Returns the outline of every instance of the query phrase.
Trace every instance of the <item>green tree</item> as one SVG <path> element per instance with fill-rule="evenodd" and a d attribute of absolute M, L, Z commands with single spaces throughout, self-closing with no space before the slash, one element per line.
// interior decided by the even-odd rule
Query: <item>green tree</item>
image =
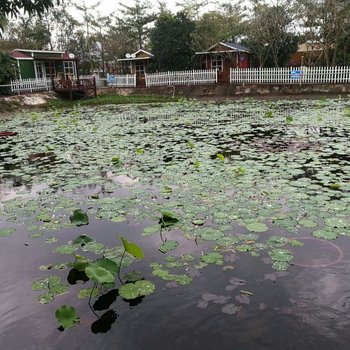
<path fill-rule="evenodd" d="M 60 3 L 60 0 L 0 0 L 0 17 L 7 17 L 5 16 L 17 17 L 20 13 L 21 10 L 31 15 L 36 14 L 40 15 L 44 13 L 48 9 L 55 5 Z"/>
<path fill-rule="evenodd" d="M 151 34 L 151 41 L 152 51 L 154 55 L 154 62 L 155 68 L 163 71 L 172 70 L 183 70 L 192 68 L 194 51 L 192 41 L 192 37 L 195 27 L 194 22 L 189 19 L 183 12 L 180 12 L 175 15 L 168 13 L 164 13 L 160 15 Z"/>
<path fill-rule="evenodd" d="M 289 6 L 290 1 L 283 0 L 272 6 L 258 0 L 254 0 L 254 7 L 251 18 L 245 24 L 246 37 L 244 43 L 258 59 L 260 66 L 272 66 L 276 67 L 283 66 L 289 61 L 291 53 L 297 51 L 298 38 L 295 34 L 294 22 L 294 18 L 290 15 L 292 12 Z"/>
<path fill-rule="evenodd" d="M 128 33 L 129 37 L 134 43 L 135 49 L 145 48 L 149 37 L 150 29 L 149 25 L 156 20 L 157 15 L 149 10 L 153 7 L 149 1 L 135 0 L 132 6 L 125 5 L 120 3 L 123 8 L 121 11 L 122 16 L 119 20 L 118 26 L 121 27 L 124 32 Z"/>
<path fill-rule="evenodd" d="M 14 61 L 10 55 L 0 50 L 0 85 L 4 85 L 9 83 L 12 79 L 16 78 L 15 62 Z M 0 88 L 0 92 L 5 92 L 4 89 Z"/>
<path fill-rule="evenodd" d="M 236 41 L 239 36 L 241 35 L 243 30 L 242 25 L 242 18 L 239 12 L 235 12 L 234 14 L 229 14 L 222 12 L 215 11 L 211 11 L 202 15 L 198 21 L 196 21 L 196 27 L 194 32 L 193 37 L 195 48 L 198 51 L 206 50 L 207 49 L 218 42 L 227 40 L 232 41 Z"/>
<path fill-rule="evenodd" d="M 310 55 L 310 57 L 327 66 L 339 64 L 348 64 L 349 53 L 350 11 L 350 4 L 349 0 L 296 0 L 298 12 L 298 18 L 302 25 L 302 34 L 309 46 L 313 49 L 315 54 L 319 52 L 319 55 Z"/>

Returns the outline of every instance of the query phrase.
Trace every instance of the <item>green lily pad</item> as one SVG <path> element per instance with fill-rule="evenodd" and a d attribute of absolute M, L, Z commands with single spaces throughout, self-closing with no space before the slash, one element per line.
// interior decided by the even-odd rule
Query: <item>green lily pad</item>
<path fill-rule="evenodd" d="M 267 253 L 274 261 L 284 262 L 288 262 L 292 260 L 293 258 L 292 252 L 288 250 L 284 249 L 277 249 L 277 248 Z"/>
<path fill-rule="evenodd" d="M 217 252 L 213 252 L 211 253 L 205 254 L 202 256 L 201 257 L 201 261 L 205 263 L 210 264 L 223 265 L 223 255 Z"/>
<path fill-rule="evenodd" d="M 267 231 L 268 229 L 268 228 L 265 224 L 258 222 L 253 222 L 246 225 L 247 230 L 251 231 L 252 232 L 258 232 L 258 233 Z"/>
<path fill-rule="evenodd" d="M 75 246 L 65 245 L 63 245 L 58 247 L 53 251 L 60 254 L 73 254 L 78 248 Z"/>
<path fill-rule="evenodd" d="M 73 246 L 74 245 L 84 245 L 91 242 L 94 242 L 95 240 L 87 235 L 81 235 L 77 237 L 72 241 Z"/>
<path fill-rule="evenodd" d="M 76 313 L 76 311 L 74 307 L 63 305 L 62 307 L 56 310 L 55 315 L 59 325 L 66 329 L 66 328 L 70 328 L 73 327 L 80 322 L 80 320 Z"/>
<path fill-rule="evenodd" d="M 179 222 L 179 219 L 176 217 L 174 213 L 167 211 L 163 211 L 161 212 L 162 216 L 159 221 L 159 223 L 163 228 L 168 227 L 174 225 Z"/>
<path fill-rule="evenodd" d="M 166 240 L 159 248 L 159 249 L 162 253 L 166 253 L 172 250 L 173 250 L 179 246 L 179 243 L 177 241 L 171 240 Z"/>
<path fill-rule="evenodd" d="M 131 271 L 123 276 L 123 280 L 126 282 L 130 283 L 138 281 L 143 279 L 143 277 L 141 273 L 137 271 Z"/>
<path fill-rule="evenodd" d="M 16 231 L 14 228 L 3 228 L 5 229 L 0 229 L 0 237 L 6 237 L 10 235 Z"/>
<path fill-rule="evenodd" d="M 115 279 L 115 276 L 108 270 L 93 263 L 89 263 L 85 269 L 85 272 L 88 277 L 93 281 L 101 284 L 104 283 L 113 283 Z"/>
<path fill-rule="evenodd" d="M 338 238 L 338 233 L 333 230 L 332 231 L 324 230 L 317 230 L 312 233 L 313 236 L 317 238 L 321 238 L 329 240 L 333 240 Z"/>
<path fill-rule="evenodd" d="M 89 223 L 88 215 L 82 210 L 81 209 L 77 209 L 76 211 L 75 209 L 70 217 L 70 219 L 71 223 L 77 226 L 88 225 Z"/>
<path fill-rule="evenodd" d="M 135 299 L 142 296 L 146 296 L 152 294 L 155 290 L 155 285 L 151 282 L 147 280 L 143 280 L 133 283 L 129 283 L 122 286 L 119 290 L 119 295 L 123 298 L 127 300 L 130 300 Z"/>

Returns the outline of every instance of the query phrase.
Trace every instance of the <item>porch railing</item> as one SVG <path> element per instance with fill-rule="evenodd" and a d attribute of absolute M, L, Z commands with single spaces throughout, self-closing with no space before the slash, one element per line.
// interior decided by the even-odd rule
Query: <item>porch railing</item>
<path fill-rule="evenodd" d="M 15 80 L 11 81 L 10 86 L 12 92 L 17 93 L 31 92 L 42 91 L 51 91 L 52 89 L 52 81 L 44 78 L 42 79 L 27 79 Z"/>
<path fill-rule="evenodd" d="M 117 74 L 115 75 L 111 74 L 107 74 L 107 86 L 110 87 L 136 87 L 137 77 L 136 79 L 136 74 Z"/>
<path fill-rule="evenodd" d="M 216 84 L 218 80 L 217 70 L 192 70 L 188 71 L 173 71 L 145 74 L 146 87 L 155 86 L 180 85 L 195 85 Z"/>

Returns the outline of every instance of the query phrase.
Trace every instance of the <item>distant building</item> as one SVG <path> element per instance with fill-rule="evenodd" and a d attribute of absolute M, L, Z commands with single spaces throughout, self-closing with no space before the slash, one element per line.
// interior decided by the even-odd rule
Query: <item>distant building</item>
<path fill-rule="evenodd" d="M 61 51 L 30 50 L 25 49 L 16 49 L 12 51 L 11 56 L 16 60 L 18 69 L 19 79 L 40 79 L 44 78 L 49 79 L 55 78 L 60 79 L 77 78 L 77 63 L 78 59 L 74 57 L 74 54 Z"/>
<path fill-rule="evenodd" d="M 134 53 L 126 55 L 126 58 L 116 60 L 119 62 L 126 64 L 129 68 L 129 73 L 132 74 L 136 74 L 137 79 L 138 83 L 142 84 L 144 81 L 144 76 L 148 71 L 149 64 L 153 59 L 153 54 L 143 49 L 140 49 Z"/>
<path fill-rule="evenodd" d="M 297 52 L 293 53 L 288 64 L 290 66 L 300 66 L 304 65 L 309 66 L 317 65 L 321 60 L 323 54 L 323 50 L 320 44 L 312 43 L 303 43 L 298 45 L 298 48 Z"/>
<path fill-rule="evenodd" d="M 248 48 L 244 46 L 231 42 L 219 42 L 203 52 L 196 52 L 196 54 L 200 60 L 200 65 L 202 69 L 217 69 L 219 72 L 219 82 L 229 82 L 230 70 L 232 68 L 250 68 L 250 52 Z"/>

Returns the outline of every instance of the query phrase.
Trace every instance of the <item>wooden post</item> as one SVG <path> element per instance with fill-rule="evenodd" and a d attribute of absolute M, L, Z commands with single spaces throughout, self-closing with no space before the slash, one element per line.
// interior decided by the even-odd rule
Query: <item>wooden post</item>
<path fill-rule="evenodd" d="M 96 78 L 97 77 L 93 76 L 94 91 L 95 98 L 97 95 L 97 91 L 96 82 Z"/>

